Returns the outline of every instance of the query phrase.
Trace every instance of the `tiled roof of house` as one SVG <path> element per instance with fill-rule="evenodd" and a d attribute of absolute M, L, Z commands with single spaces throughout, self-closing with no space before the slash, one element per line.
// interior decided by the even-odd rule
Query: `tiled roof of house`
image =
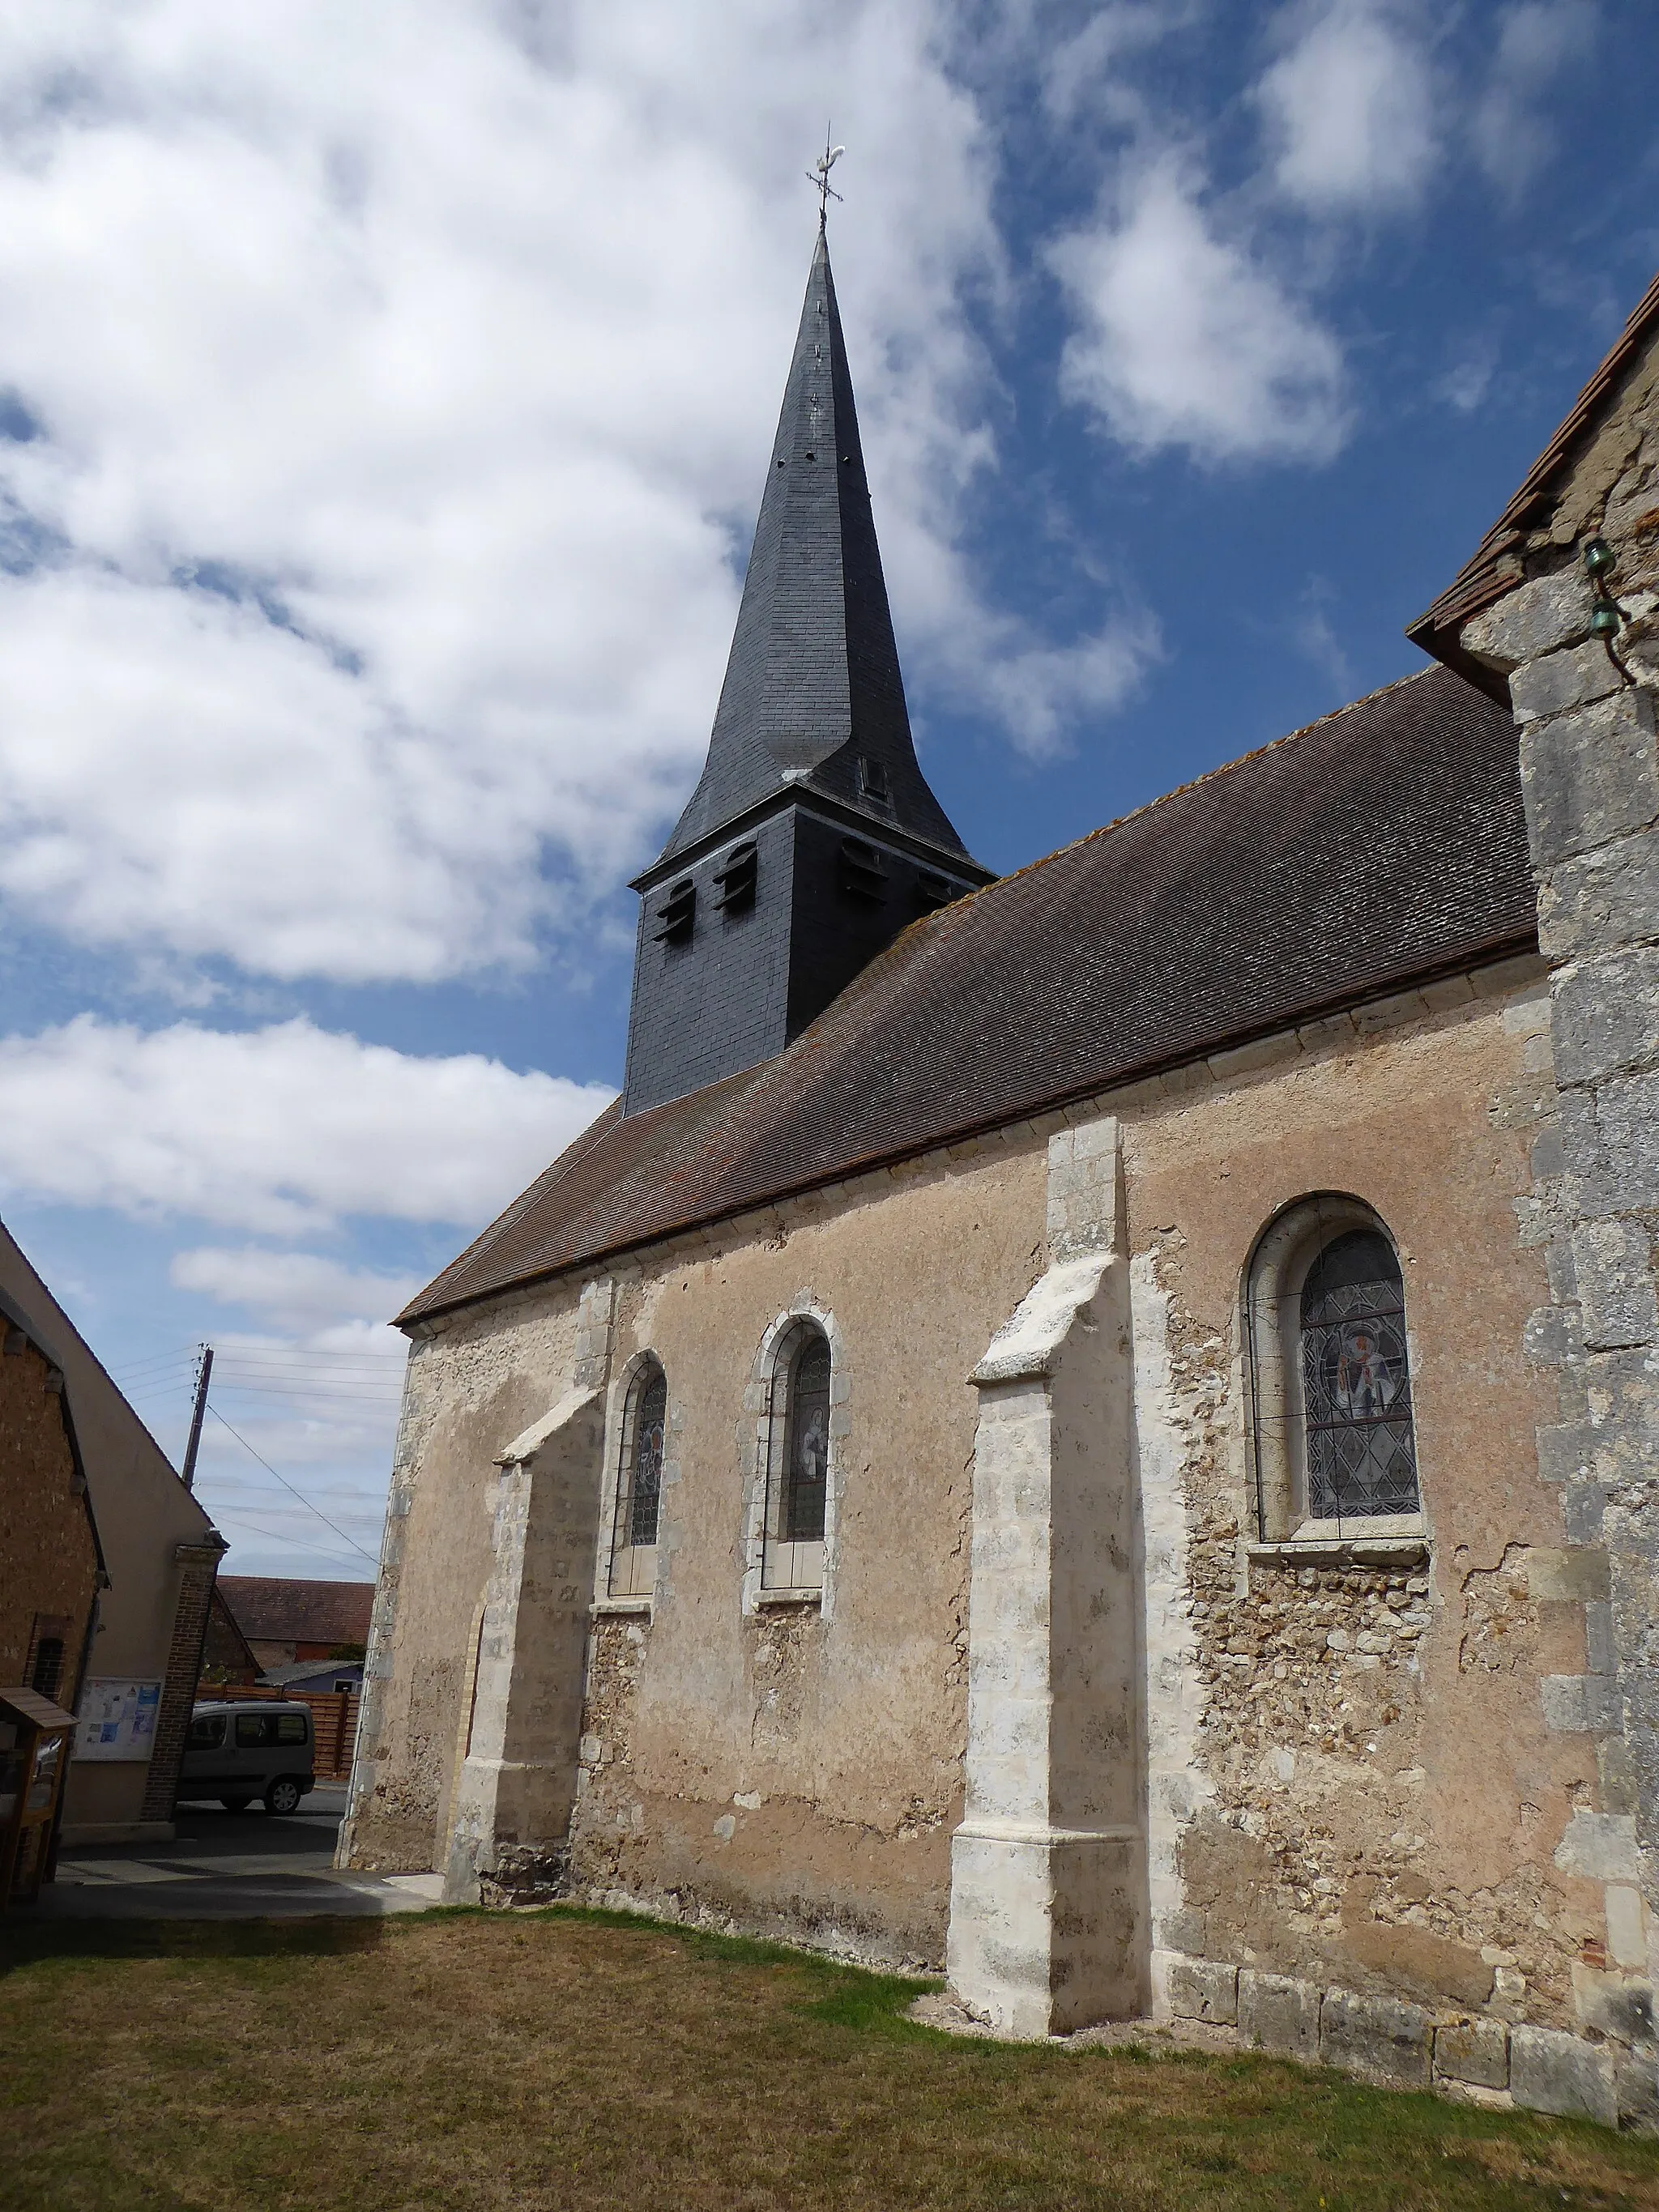
<path fill-rule="evenodd" d="M 759 1066 L 659 1108 L 622 1118 L 614 1106 L 404 1311 L 408 1322 L 1154 1072 L 1536 941 L 1514 724 L 1491 700 L 1446 670 L 1432 667 L 1341 710 L 913 925 L 787 1049 Z"/>
<path fill-rule="evenodd" d="M 264 1641 L 367 1644 L 374 1583 L 220 1575 L 216 1584 L 244 1638 Z"/>

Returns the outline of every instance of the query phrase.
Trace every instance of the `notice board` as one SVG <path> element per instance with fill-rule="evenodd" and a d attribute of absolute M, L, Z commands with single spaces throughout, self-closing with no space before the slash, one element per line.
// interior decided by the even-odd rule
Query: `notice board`
<path fill-rule="evenodd" d="M 74 1757 L 80 1761 L 147 1761 L 153 1752 L 161 1686 L 160 1680 L 125 1678 L 91 1678 L 85 1686 L 81 1701 Z"/>

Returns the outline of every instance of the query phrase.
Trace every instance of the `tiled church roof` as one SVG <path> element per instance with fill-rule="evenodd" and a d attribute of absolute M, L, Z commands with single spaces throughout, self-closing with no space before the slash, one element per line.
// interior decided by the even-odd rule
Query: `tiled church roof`
<path fill-rule="evenodd" d="M 1492 701 L 1446 669 L 1429 668 L 1227 767 L 911 926 L 789 1048 L 759 1066 L 659 1108 L 621 1119 L 614 1106 L 404 1311 L 410 1322 L 1151 1073 L 1537 940 L 1513 723 Z"/>

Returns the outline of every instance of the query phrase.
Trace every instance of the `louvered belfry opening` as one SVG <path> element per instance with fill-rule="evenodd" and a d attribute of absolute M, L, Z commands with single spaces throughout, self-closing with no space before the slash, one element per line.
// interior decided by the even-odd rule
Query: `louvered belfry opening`
<path fill-rule="evenodd" d="M 774 1056 L 813 1021 L 909 921 L 991 879 L 970 858 L 923 775 L 915 753 L 826 238 L 820 230 L 763 489 L 732 645 L 702 774 L 660 857 L 634 883 L 641 900 L 624 1096 L 627 1114 L 663 1104 Z"/>

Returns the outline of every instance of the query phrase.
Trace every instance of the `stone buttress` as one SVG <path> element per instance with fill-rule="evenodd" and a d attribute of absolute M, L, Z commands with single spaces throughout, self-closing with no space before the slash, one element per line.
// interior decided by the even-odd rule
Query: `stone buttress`
<path fill-rule="evenodd" d="M 1133 1445 L 1133 1383 L 1117 1122 L 1107 1119 L 1056 1134 L 1048 1146 L 1048 1268 L 997 1335 L 971 1377 L 980 1394 L 973 1483 L 966 1811 L 953 1839 L 948 1966 L 952 1990 L 971 2010 L 1006 2033 L 1038 2036 L 1144 2011 L 1148 1994 L 1137 1515 Z"/>

